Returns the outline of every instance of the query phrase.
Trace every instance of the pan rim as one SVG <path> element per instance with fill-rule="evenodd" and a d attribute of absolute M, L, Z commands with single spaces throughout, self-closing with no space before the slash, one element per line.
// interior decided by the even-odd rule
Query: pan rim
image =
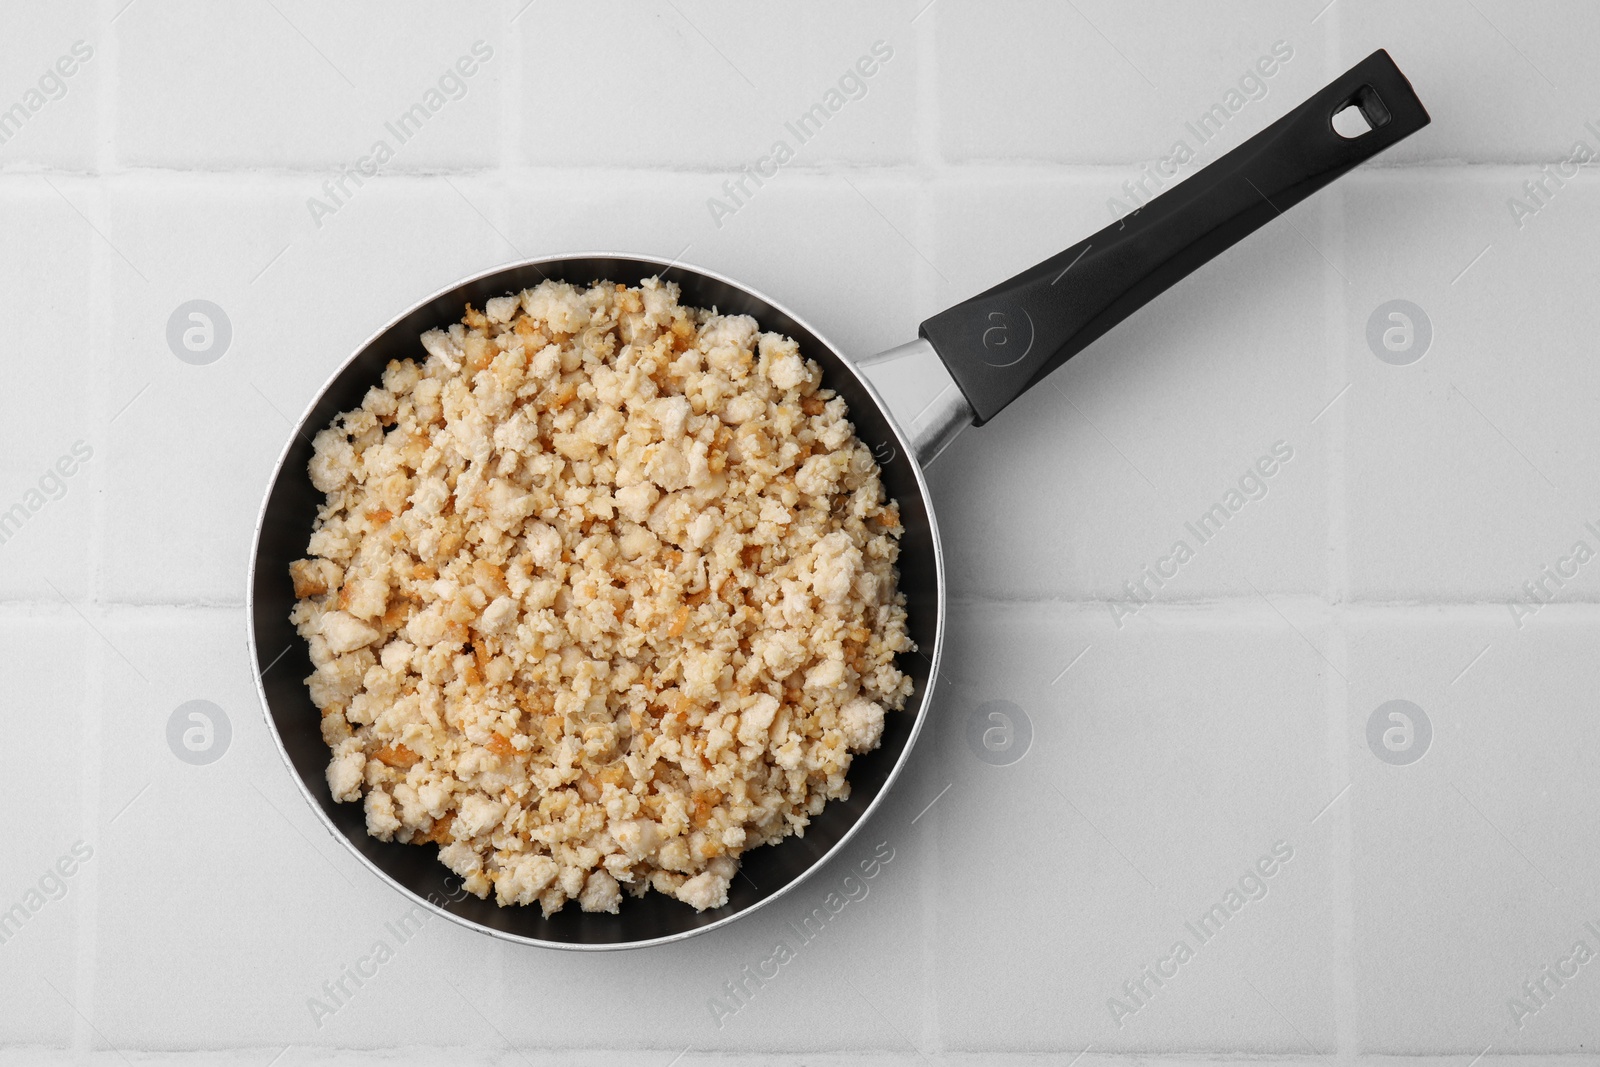
<path fill-rule="evenodd" d="M 279 452 L 258 509 L 246 577 L 245 606 L 253 679 L 267 728 L 294 784 L 323 827 L 351 855 L 394 890 L 419 905 L 463 927 L 508 942 L 535 947 L 582 952 L 622 951 L 673 943 L 726 927 L 792 892 L 838 855 L 873 816 L 907 765 L 928 716 L 938 680 L 946 623 L 946 587 L 943 553 L 933 502 L 922 467 L 895 415 L 864 371 L 810 323 L 761 291 L 721 273 L 680 260 L 618 251 L 579 251 L 509 261 L 458 279 L 411 304 L 365 338 L 329 375 L 308 402 Z M 910 465 L 926 513 L 935 567 L 937 615 L 933 649 L 929 661 L 929 673 L 909 736 L 877 794 L 830 848 L 784 885 L 763 898 L 713 922 L 660 937 L 604 943 L 581 943 L 542 939 L 495 929 L 451 912 L 405 886 L 358 849 L 338 828 L 295 766 L 277 726 L 265 688 L 255 624 L 255 579 L 268 508 L 297 436 L 302 434 L 323 397 L 369 347 L 418 309 L 464 287 L 505 271 L 573 260 L 618 260 L 654 264 L 664 273 L 674 268 L 712 279 L 744 292 L 800 325 L 839 358 L 877 406 Z"/>

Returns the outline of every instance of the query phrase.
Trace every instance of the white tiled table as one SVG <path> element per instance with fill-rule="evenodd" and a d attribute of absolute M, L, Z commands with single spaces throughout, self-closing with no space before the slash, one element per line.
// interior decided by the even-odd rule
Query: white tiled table
<path fill-rule="evenodd" d="M 55 891 L 0 947 L 0 1063 L 785 1063 L 1197 1063 L 1217 1056 L 1497 1064 L 1514 1055 L 1592 1054 L 1600 1034 L 1600 963 L 1582 967 L 1515 1028 L 1507 1001 L 1600 926 L 1598 562 L 1519 627 L 1506 603 L 1600 523 L 1600 368 L 1594 350 L 1600 185 L 1585 171 L 1518 227 L 1507 202 L 1600 120 L 1599 9 L 1576 0 L 1140 2 L 826 2 L 804 14 L 687 0 L 508 0 L 449 14 L 421 4 L 134 0 L 26 5 L 12 0 L 0 36 L 2 110 L 82 40 L 93 53 L 0 149 L 6 440 L 0 510 L 20 501 L 74 444 L 92 453 L 0 548 L 4 753 L 0 909 Z M 707 1003 L 843 877 L 843 863 L 733 928 L 647 953 L 580 955 L 515 947 L 434 921 L 320 1026 L 307 1004 L 408 907 L 321 831 L 271 746 L 253 687 L 242 604 L 253 517 L 291 420 L 359 340 L 415 298 L 470 272 L 524 256 L 605 247 L 687 259 L 769 290 L 855 354 L 906 341 L 923 318 L 1105 225 L 1108 200 L 1280 40 L 1293 52 L 1214 144 L 1228 149 L 1379 45 L 1389 48 L 1433 114 L 1433 125 L 1184 281 L 939 460 L 931 474 L 948 555 L 951 601 L 944 687 L 907 774 L 845 860 L 894 849 L 871 889 L 721 1026 Z M 1147 607 L 1117 626 L 1111 599 L 1278 440 L 1295 458 Z M 790 164 L 719 226 L 705 203 L 880 39 L 894 56 Z M 318 225 L 306 204 L 478 40 L 493 54 L 384 170 Z M 1368 315 L 1397 297 L 1426 310 L 1434 341 L 1420 362 L 1390 366 L 1367 347 Z M 221 360 L 195 367 L 167 347 L 168 315 L 196 297 L 223 307 L 234 335 Z M 1391 766 L 1368 749 L 1368 717 L 1393 698 L 1421 706 L 1433 731 L 1423 760 Z M 233 738 L 218 762 L 191 767 L 168 750 L 167 718 L 194 698 L 222 708 Z M 1003 767 L 980 761 L 965 740 L 972 715 L 994 700 L 1021 708 L 1034 734 L 1024 759 Z M 1189 929 L 1280 841 L 1293 857 L 1203 945 Z M 1181 938 L 1195 954 L 1131 1013 L 1107 1007 Z M 914 408 L 917 383 L 888 383 Z"/>

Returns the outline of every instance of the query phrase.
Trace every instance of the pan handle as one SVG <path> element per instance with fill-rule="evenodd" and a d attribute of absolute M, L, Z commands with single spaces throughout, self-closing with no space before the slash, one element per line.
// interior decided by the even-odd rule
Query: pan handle
<path fill-rule="evenodd" d="M 1352 168 L 1427 125 L 1431 120 L 1407 79 L 1381 48 L 1249 140 L 1101 231 L 1008 280 L 923 322 L 919 331 L 948 368 L 972 410 L 974 423 L 981 425 L 1072 356 L 1189 273 Z M 1351 138 L 1334 130 L 1332 116 L 1353 105 L 1371 128 Z"/>

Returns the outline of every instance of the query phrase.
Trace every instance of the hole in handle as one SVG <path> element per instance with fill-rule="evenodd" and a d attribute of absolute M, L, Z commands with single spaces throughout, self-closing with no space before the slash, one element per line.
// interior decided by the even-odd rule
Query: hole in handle
<path fill-rule="evenodd" d="M 1350 104 L 1334 114 L 1331 121 L 1336 134 L 1346 139 L 1355 139 L 1371 131 L 1372 127 L 1359 107 L 1354 104 Z"/>
<path fill-rule="evenodd" d="M 1391 119 L 1391 114 L 1379 95 L 1370 85 L 1364 85 L 1353 93 L 1339 106 L 1331 117 L 1332 126 L 1337 134 L 1346 139 L 1355 139 L 1388 123 Z"/>

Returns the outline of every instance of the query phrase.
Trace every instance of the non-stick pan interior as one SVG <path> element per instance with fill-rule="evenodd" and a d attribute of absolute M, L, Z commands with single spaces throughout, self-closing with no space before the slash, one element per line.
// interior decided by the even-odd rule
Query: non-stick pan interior
<path fill-rule="evenodd" d="M 333 827 L 361 857 L 411 894 L 436 902 L 455 918 L 504 936 L 572 947 L 620 946 L 686 935 L 761 904 L 808 873 L 851 832 L 885 788 L 905 754 L 923 710 L 939 621 L 937 541 L 913 461 L 883 411 L 841 356 L 799 322 L 745 289 L 687 268 L 627 257 L 589 256 L 516 265 L 473 279 L 411 311 L 358 352 L 325 389 L 287 450 L 264 509 L 253 568 L 252 611 L 254 650 L 271 721 L 300 780 Z M 425 358 L 417 337 L 426 330 L 458 321 L 468 301 L 480 309 L 488 298 L 531 287 L 547 277 L 582 285 L 601 278 L 632 285 L 656 273 L 681 285 L 683 304 L 752 315 L 763 329 L 789 334 L 824 370 L 824 384 L 846 398 L 858 436 L 876 451 L 887 492 L 898 502 L 905 530 L 899 564 L 911 635 L 922 652 L 902 655 L 900 665 L 917 686 L 904 714 L 889 714 L 880 749 L 856 758 L 850 771 L 851 797 L 830 803 L 801 836 L 746 853 L 723 908 L 700 912 L 654 891 L 639 899 L 625 895 L 619 915 L 583 913 L 573 904 L 546 920 L 536 907 L 504 907 L 460 893 L 458 880 L 436 859 L 437 847 L 383 843 L 367 836 L 362 804 L 333 802 L 324 774 L 329 755 L 304 680 L 312 670 L 305 644 L 288 621 L 293 599 L 288 564 L 304 556 L 321 495 L 309 481 L 310 439 L 339 412 L 355 408 L 392 358 Z"/>

